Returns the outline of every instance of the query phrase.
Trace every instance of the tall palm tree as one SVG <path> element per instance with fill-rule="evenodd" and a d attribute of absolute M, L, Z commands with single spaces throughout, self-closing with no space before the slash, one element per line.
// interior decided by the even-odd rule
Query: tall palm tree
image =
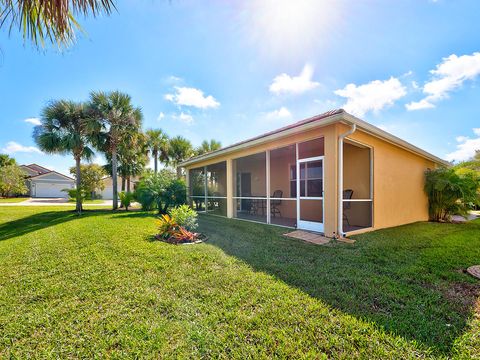
<path fill-rule="evenodd" d="M 168 160 L 168 164 L 177 169 L 177 176 L 180 177 L 182 176 L 181 170 L 178 166 L 180 163 L 194 155 L 194 151 L 191 142 L 185 138 L 181 136 L 177 136 L 170 139 L 169 144 L 168 154 L 169 156 Z"/>
<path fill-rule="evenodd" d="M 93 112 L 101 125 L 101 130 L 96 142 L 97 147 L 111 157 L 112 170 L 113 200 L 113 210 L 118 209 L 118 190 L 117 186 L 118 162 L 117 158 L 119 146 L 137 135 L 141 126 L 142 117 L 142 112 L 140 108 L 132 106 L 130 95 L 117 91 L 111 92 L 91 92 L 90 97 L 91 107 Z"/>
<path fill-rule="evenodd" d="M 146 145 L 148 150 L 152 155 L 154 159 L 154 172 L 157 173 L 158 171 L 158 160 L 165 163 L 168 162 L 168 150 L 169 140 L 167 135 L 160 129 L 150 129 L 145 132 L 146 138 Z"/>
<path fill-rule="evenodd" d="M 217 150 L 221 148 L 221 144 L 218 140 L 211 139 L 210 141 L 206 140 L 204 140 L 200 146 L 195 150 L 196 155 L 200 155 Z"/>
<path fill-rule="evenodd" d="M 76 211 L 80 214 L 82 210 L 81 191 L 81 170 L 80 172 L 81 159 L 90 159 L 94 153 L 89 145 L 92 134 L 98 129 L 97 125 L 89 116 L 86 104 L 65 100 L 53 101 L 45 107 L 42 111 L 41 125 L 35 126 L 33 136 L 35 141 L 41 150 L 47 153 L 66 154 L 72 154 L 75 160 L 76 172 Z"/>
<path fill-rule="evenodd" d="M 130 191 L 131 177 L 139 175 L 143 173 L 148 162 L 148 157 L 144 151 L 145 145 L 145 137 L 143 133 L 139 133 L 134 136 L 129 137 L 125 137 L 123 141 L 119 144 L 117 152 L 117 159 L 118 163 L 117 168 L 118 175 L 122 178 L 122 185 L 121 187 L 122 191 Z M 112 165 L 110 154 L 106 153 L 107 164 L 105 167 L 109 173 L 111 173 Z"/>
<path fill-rule="evenodd" d="M 22 31 L 24 39 L 28 39 L 38 46 L 39 45 L 43 46 L 46 40 L 61 46 L 68 45 L 75 40 L 75 30 L 82 30 L 74 16 L 81 16 L 86 17 L 90 15 L 94 17 L 101 14 L 110 14 L 115 8 L 114 0 L 0 0 L 0 28 L 6 25 L 11 29 L 17 27 Z"/>

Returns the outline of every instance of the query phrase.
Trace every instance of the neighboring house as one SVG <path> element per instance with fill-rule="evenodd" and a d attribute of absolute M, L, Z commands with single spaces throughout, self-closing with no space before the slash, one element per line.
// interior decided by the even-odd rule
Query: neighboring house
<path fill-rule="evenodd" d="M 98 192 L 97 194 L 101 196 L 102 199 L 108 200 L 112 200 L 113 198 L 113 181 L 111 176 L 106 176 L 108 177 L 103 178 L 104 186 L 105 184 L 104 190 Z M 130 186 L 130 191 L 132 191 L 133 192 L 140 178 L 134 177 L 131 179 Z M 122 190 L 122 181 L 121 177 L 117 177 L 117 190 L 119 194 Z M 126 187 L 125 190 L 126 192 Z"/>
<path fill-rule="evenodd" d="M 253 138 L 185 161 L 180 166 L 186 169 L 190 203 L 198 210 L 217 215 L 321 232 L 328 236 L 347 235 L 420 221 L 428 221 L 428 200 L 424 192 L 424 173 L 427 169 L 450 164 L 443 160 L 339 109 L 328 112 Z"/>
<path fill-rule="evenodd" d="M 64 198 L 68 197 L 68 194 L 61 190 L 75 188 L 75 183 L 74 179 L 70 177 L 35 164 L 31 164 L 29 165 L 20 165 L 21 169 L 27 174 L 26 181 L 28 191 L 27 195 L 39 198 Z"/>

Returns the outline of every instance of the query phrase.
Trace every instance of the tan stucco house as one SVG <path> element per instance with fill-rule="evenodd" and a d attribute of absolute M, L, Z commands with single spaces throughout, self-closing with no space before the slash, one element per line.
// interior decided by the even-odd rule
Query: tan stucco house
<path fill-rule="evenodd" d="M 189 201 L 196 210 L 216 215 L 321 232 L 328 236 L 347 236 L 362 232 L 420 221 L 428 221 L 428 202 L 423 190 L 425 170 L 448 164 L 447 162 L 378 128 L 339 109 L 306 119 L 285 127 L 185 161 L 181 165 L 186 171 Z"/>

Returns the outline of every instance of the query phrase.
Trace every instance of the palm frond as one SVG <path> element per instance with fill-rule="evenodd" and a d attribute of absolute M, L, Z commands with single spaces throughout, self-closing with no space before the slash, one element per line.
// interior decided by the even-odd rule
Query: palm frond
<path fill-rule="evenodd" d="M 0 27 L 8 25 L 10 33 L 16 26 L 21 31 L 25 40 L 29 40 L 37 46 L 43 47 L 47 41 L 60 47 L 67 46 L 75 41 L 75 32 L 79 30 L 81 31 L 81 27 L 74 16 L 91 16 L 95 17 L 101 14 L 109 14 L 116 9 L 114 0 L 0 0 Z"/>

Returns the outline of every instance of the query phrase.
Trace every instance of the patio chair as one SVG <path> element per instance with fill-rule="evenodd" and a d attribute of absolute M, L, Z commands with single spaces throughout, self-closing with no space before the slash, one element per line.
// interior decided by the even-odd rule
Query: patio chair
<path fill-rule="evenodd" d="M 351 207 L 351 202 L 345 202 L 347 203 L 343 203 L 343 220 L 345 220 L 350 227 L 350 225 L 349 220 L 347 214 L 346 216 L 345 210 L 349 210 Z M 351 189 L 347 189 L 343 191 L 343 200 L 351 200 L 353 196 L 353 190 Z"/>
<path fill-rule="evenodd" d="M 283 203 L 281 202 L 283 201 L 278 199 L 283 197 L 283 191 L 281 190 L 275 190 L 272 196 L 272 198 L 277 198 L 270 201 L 271 207 L 271 216 L 272 214 L 275 218 L 278 213 L 279 217 L 281 217 L 281 213 L 279 209 L 277 208 Z"/>

